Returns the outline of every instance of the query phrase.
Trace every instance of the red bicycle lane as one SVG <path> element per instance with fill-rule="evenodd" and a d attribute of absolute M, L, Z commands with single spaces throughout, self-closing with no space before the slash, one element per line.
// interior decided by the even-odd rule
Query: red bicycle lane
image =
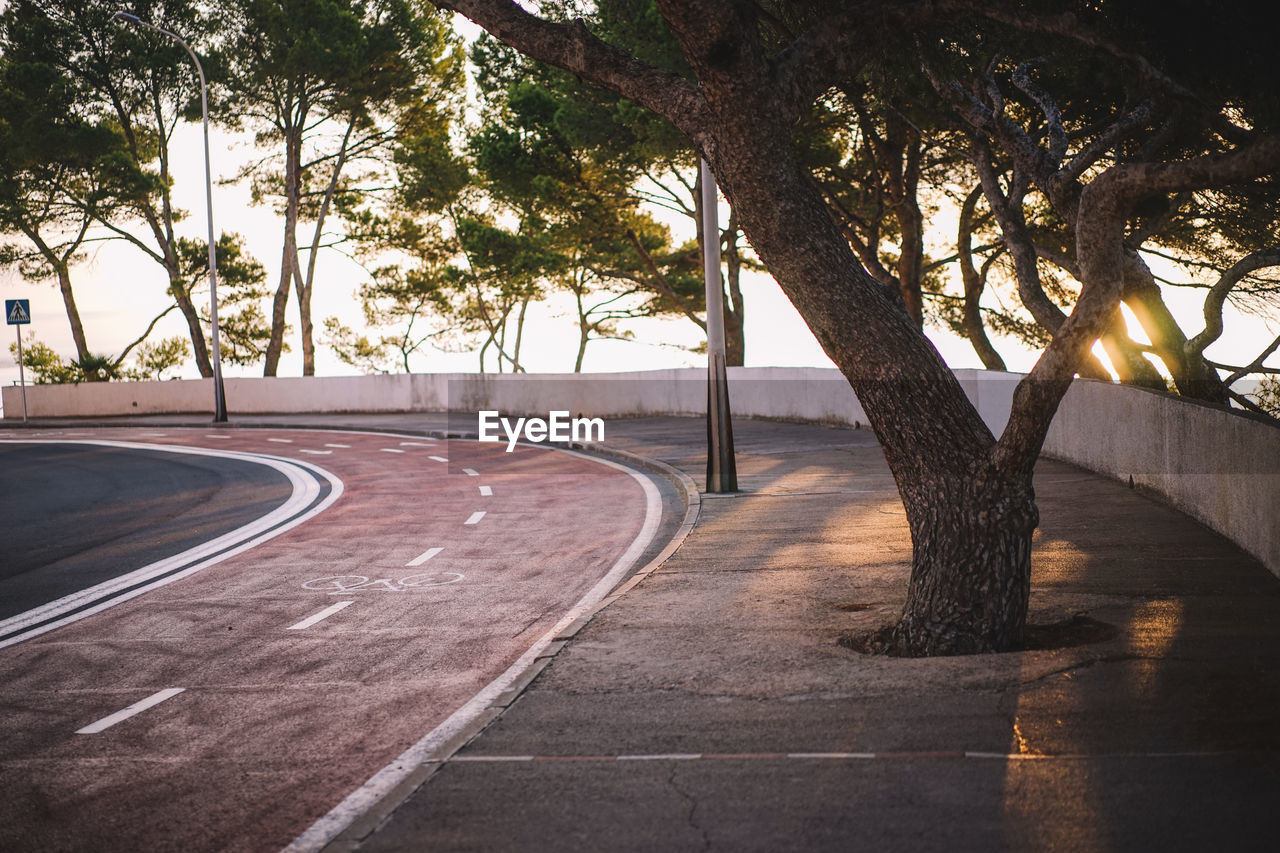
<path fill-rule="evenodd" d="M 485 689 L 552 629 L 651 530 L 652 494 L 632 474 L 592 459 L 547 449 L 424 439 L 397 435 L 297 430 L 120 430 L 93 430 L 92 438 L 264 453 L 319 465 L 341 482 L 342 495 L 331 507 L 296 528 L 171 584 L 0 652 L 0 722 L 10 734 L 0 749 L 5 796 L 0 803 L 0 838 L 20 849 L 279 850 Z M 93 733 L 77 733 L 145 700 L 156 703 Z"/>

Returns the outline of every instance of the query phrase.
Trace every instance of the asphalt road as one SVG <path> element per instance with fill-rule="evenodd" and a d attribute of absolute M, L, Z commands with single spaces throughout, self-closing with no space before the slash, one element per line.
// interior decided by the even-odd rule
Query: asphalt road
<path fill-rule="evenodd" d="M 267 454 L 321 466 L 330 478 L 333 503 L 290 529 L 190 575 L 0 652 L 0 850 L 112 851 L 117 850 L 279 850 L 300 837 L 313 849 L 343 820 L 396 784 L 412 756 L 501 700 L 513 671 L 537 658 L 585 600 L 603 595 L 649 547 L 662 513 L 655 488 L 642 477 L 594 459 L 528 446 L 507 454 L 502 446 L 351 432 L 179 429 L 145 439 L 159 444 Z M 92 430 L 94 438 L 143 441 L 137 430 Z"/>
<path fill-rule="evenodd" d="M 2 442 L 0 446 L 0 621 L 211 540 L 266 514 L 284 502 L 292 490 L 289 480 L 277 469 L 243 460 L 87 444 Z"/>

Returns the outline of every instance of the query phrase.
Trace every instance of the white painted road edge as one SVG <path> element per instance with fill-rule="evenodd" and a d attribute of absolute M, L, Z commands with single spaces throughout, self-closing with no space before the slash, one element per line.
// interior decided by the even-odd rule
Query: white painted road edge
<path fill-rule="evenodd" d="M 279 471 L 289 479 L 293 491 L 289 498 L 279 507 L 250 523 L 188 550 L 9 618 L 0 622 L 0 633 L 9 633 L 26 625 L 39 625 L 31 630 L 0 641 L 1 649 L 102 611 L 132 598 L 191 575 L 264 542 L 308 520 L 328 508 L 343 494 L 343 482 L 330 472 L 309 463 L 272 456 L 212 449 L 103 440 L 79 440 L 51 439 L 40 443 L 86 444 L 130 449 L 220 457 L 266 465 Z M 332 486 L 329 495 L 306 512 L 300 512 L 315 501 L 321 489 L 318 477 L 328 480 Z M 45 621 L 99 599 L 104 599 L 97 605 L 52 622 Z M 159 576 L 156 582 L 124 594 L 112 595 Z M 185 570 L 164 576 L 167 571 L 203 559 Z"/>
<path fill-rule="evenodd" d="M 622 581 L 652 542 L 660 526 L 662 503 L 658 488 L 643 474 L 611 460 L 552 447 L 551 449 L 577 456 L 625 472 L 642 486 L 646 500 L 644 520 L 640 531 L 627 549 L 601 580 L 578 601 L 571 610 L 506 670 L 445 720 L 363 784 L 291 842 L 282 853 L 313 853 L 321 850 L 454 737 L 463 731 L 528 669 L 559 633 L 600 602 Z"/>

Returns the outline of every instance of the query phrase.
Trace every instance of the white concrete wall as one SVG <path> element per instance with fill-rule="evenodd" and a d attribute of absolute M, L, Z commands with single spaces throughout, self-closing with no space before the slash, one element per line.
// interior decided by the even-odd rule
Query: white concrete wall
<path fill-rule="evenodd" d="M 1063 401 L 1045 443 L 1044 454 L 1144 487 L 1243 546 L 1280 576 L 1280 429 L 1245 417 L 1134 388 L 1081 380 L 1075 382 Z M 593 417 L 703 414 L 706 400 L 705 371 L 699 368 L 608 374 L 477 375 L 451 374 L 245 379 L 226 380 L 227 405 L 232 417 L 241 414 L 498 410 L 511 415 L 543 415 L 555 408 Z M 811 368 L 729 368 L 731 403 L 735 415 L 843 424 L 868 423 L 865 413 L 838 370 Z M 212 412 L 212 380 L 84 384 L 76 386 L 29 386 L 27 392 L 30 417 L 86 417 L 142 414 Z M 1019 375 L 960 369 L 956 377 L 995 435 L 1003 431 Z M 21 419 L 20 388 L 3 388 L 5 420 Z"/>
<path fill-rule="evenodd" d="M 1280 428 L 1252 418 L 1142 389 L 1078 379 L 1067 392 L 1045 441 L 1044 454 L 1125 481 L 1132 477 L 1135 485 L 1162 497 L 1165 501 L 1241 545 L 1280 576 Z"/>

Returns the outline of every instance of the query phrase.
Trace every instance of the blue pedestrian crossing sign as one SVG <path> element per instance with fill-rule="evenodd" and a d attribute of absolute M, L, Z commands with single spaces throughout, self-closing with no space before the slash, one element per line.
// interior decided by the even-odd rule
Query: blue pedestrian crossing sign
<path fill-rule="evenodd" d="M 28 324 L 31 322 L 30 317 L 29 299 L 12 299 L 10 300 L 5 300 L 5 313 L 8 325 L 14 325 Z"/>

